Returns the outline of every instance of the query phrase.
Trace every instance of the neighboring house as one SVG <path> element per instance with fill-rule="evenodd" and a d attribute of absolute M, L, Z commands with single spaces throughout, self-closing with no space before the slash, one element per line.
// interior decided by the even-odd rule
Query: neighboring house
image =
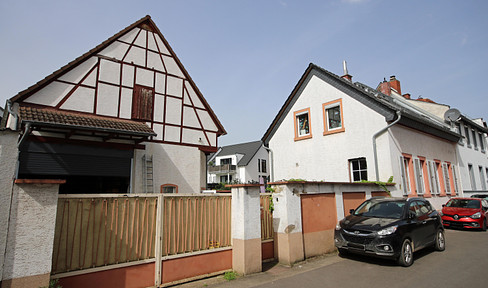
<path fill-rule="evenodd" d="M 217 138 L 226 133 L 222 125 L 170 46 L 148 15 L 121 31 L 32 86 L 9 99 L 6 107 L 15 111 L 2 120 L 2 127 L 17 131 L 22 135 L 19 145 L 19 164 L 17 178 L 66 179 L 67 183 L 60 187 L 60 193 L 115 193 L 168 192 L 199 193 L 206 185 L 206 155 L 217 151 Z"/>
<path fill-rule="evenodd" d="M 446 124 L 454 126 L 455 130 L 461 137 L 457 146 L 457 156 L 459 168 L 459 178 L 462 192 L 467 196 L 471 194 L 482 192 L 488 192 L 488 165 L 487 144 L 486 140 L 488 129 L 485 121 L 481 119 L 472 119 L 461 113 L 456 109 L 452 109 L 447 105 L 437 103 L 430 99 L 423 98 L 411 99 L 410 94 L 402 94 L 400 82 L 395 76 L 391 76 L 389 81 L 384 81 L 380 83 L 377 89 L 392 97 L 404 99 L 409 103 L 428 111 L 427 113 L 431 113 L 439 118 L 439 121 L 445 121 Z M 450 119 L 453 115 L 456 119 Z"/>
<path fill-rule="evenodd" d="M 340 77 L 311 63 L 271 124 L 262 139 L 273 155 L 274 179 L 302 178 L 309 181 L 352 182 L 365 180 L 372 181 L 386 181 L 392 176 L 397 185 L 390 191 L 393 196 L 413 196 L 417 195 L 434 198 L 433 202 L 438 207 L 447 200 L 446 196 L 458 193 L 456 147 L 460 137 L 444 122 L 425 114 L 423 110 L 409 104 L 403 99 L 396 99 L 358 82 L 353 83 L 346 70 L 344 76 Z"/>
<path fill-rule="evenodd" d="M 261 141 L 251 142 L 225 146 L 221 147 L 218 151 L 209 158 L 207 171 L 208 177 L 208 183 L 230 183 L 234 182 L 243 183 L 256 182 L 263 183 L 267 183 L 270 173 L 268 152 Z"/>

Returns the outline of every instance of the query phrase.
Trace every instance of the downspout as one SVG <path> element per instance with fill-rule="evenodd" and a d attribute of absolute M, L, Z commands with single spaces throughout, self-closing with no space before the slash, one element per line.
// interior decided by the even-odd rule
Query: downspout
<path fill-rule="evenodd" d="M 274 172 L 273 151 L 269 148 L 263 145 L 263 148 L 267 150 L 270 154 L 270 160 L 269 158 L 270 166 L 270 182 L 274 182 Z"/>
<path fill-rule="evenodd" d="M 401 117 L 401 112 L 400 110 L 396 111 L 397 117 L 397 119 L 391 123 L 374 134 L 372 138 L 373 143 L 374 161 L 375 167 L 376 181 L 380 181 L 379 180 L 378 159 L 377 154 L 376 138 L 381 134 L 388 130 L 391 127 L 400 121 Z"/>

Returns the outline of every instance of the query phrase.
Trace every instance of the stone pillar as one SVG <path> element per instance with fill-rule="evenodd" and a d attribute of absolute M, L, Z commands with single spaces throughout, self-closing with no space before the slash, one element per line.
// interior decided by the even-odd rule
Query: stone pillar
<path fill-rule="evenodd" d="M 13 184 L 17 162 L 18 153 L 17 144 L 19 133 L 8 130 L 0 131 L 0 161 L 1 165 L 0 174 L 0 282 L 3 278 L 3 273 L 4 255 L 6 247 L 8 227 L 8 222 L 10 211 L 11 199 Z"/>
<path fill-rule="evenodd" d="M 262 254 L 261 231 L 260 192 L 260 184 L 239 184 L 226 186 L 231 188 L 232 194 L 232 244 L 233 248 L 232 253 L 233 270 L 240 274 L 248 274 L 262 272 Z"/>
<path fill-rule="evenodd" d="M 291 266 L 295 263 L 304 260 L 303 236 L 301 210 L 301 202 L 299 193 L 303 190 L 303 184 L 293 183 L 282 183 L 287 185 L 279 185 L 280 183 L 269 183 L 275 188 L 275 193 L 273 193 L 274 212 L 273 213 L 273 227 L 275 234 L 275 255 L 281 264 Z"/>
<path fill-rule="evenodd" d="M 17 179 L 13 188 L 11 209 L 3 273 L 2 288 L 27 287 L 41 287 L 49 285 L 51 269 L 57 206 L 59 185 L 65 182 L 64 180 L 44 180 L 40 179 L 26 180 L 21 180 Z"/>

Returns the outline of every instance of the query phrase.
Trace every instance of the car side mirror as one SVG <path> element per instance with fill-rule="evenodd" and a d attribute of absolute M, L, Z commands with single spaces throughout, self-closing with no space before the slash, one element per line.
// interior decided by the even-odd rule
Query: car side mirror
<path fill-rule="evenodd" d="M 442 204 L 442 207 L 445 207 L 446 205 L 447 204 Z"/>
<path fill-rule="evenodd" d="M 349 212 L 351 215 L 355 212 L 355 209 L 350 209 Z"/>

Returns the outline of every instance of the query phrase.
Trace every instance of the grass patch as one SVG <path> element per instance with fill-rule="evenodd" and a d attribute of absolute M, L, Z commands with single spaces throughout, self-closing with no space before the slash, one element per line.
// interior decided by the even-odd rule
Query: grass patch
<path fill-rule="evenodd" d="M 235 271 L 226 271 L 224 275 L 224 279 L 229 280 L 227 281 L 235 280 L 238 275 Z"/>

